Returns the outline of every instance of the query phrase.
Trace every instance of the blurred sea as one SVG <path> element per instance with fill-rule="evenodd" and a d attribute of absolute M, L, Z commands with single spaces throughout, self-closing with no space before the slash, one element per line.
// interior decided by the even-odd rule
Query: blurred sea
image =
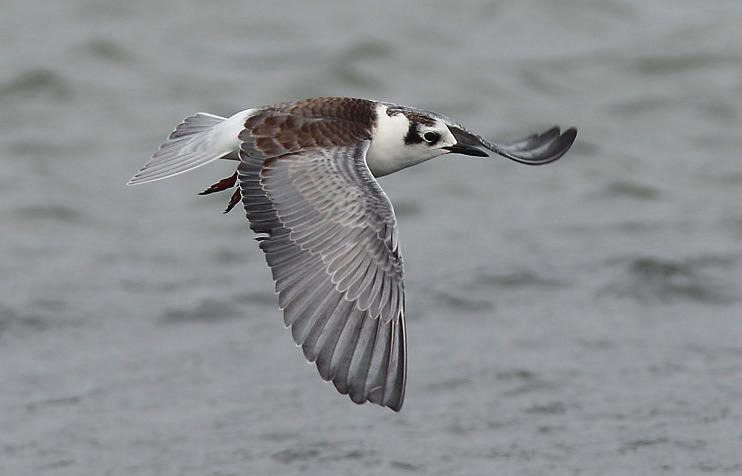
<path fill-rule="evenodd" d="M 0 475 L 185 475 L 310 474 L 539 475 L 742 474 L 742 7 L 740 1 L 588 1 L 272 2 L 202 1 L 54 2 L 3 0 L 0 29 Z M 345 95 L 382 99 L 442 112 L 491 138 L 504 141 L 556 123 L 581 129 L 575 149 L 554 165 L 532 169 L 507 161 L 455 156 L 441 158 L 381 180 L 398 213 L 407 274 L 409 376 L 406 403 L 399 415 L 371 405 L 357 406 L 322 382 L 283 329 L 269 274 L 241 210 L 221 215 L 228 196 L 197 197 L 195 193 L 232 172 L 233 163 L 220 163 L 156 184 L 132 188 L 123 186 L 180 119 L 198 110 L 228 115 L 244 108 L 317 95 Z"/>

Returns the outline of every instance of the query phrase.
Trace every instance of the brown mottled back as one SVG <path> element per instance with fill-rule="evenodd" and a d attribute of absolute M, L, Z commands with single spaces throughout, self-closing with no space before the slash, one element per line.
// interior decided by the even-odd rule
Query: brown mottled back
<path fill-rule="evenodd" d="M 312 148 L 351 145 L 371 138 L 371 133 L 375 119 L 375 102 L 363 99 L 330 97 L 309 99 L 267 107 L 247 119 L 241 137 L 244 141 L 248 135 L 253 147 L 248 149 L 248 153 L 258 153 L 267 158 Z"/>

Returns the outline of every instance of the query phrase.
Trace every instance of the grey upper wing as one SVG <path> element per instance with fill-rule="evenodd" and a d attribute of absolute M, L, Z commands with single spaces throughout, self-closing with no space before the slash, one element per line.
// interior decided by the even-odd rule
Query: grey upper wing
<path fill-rule="evenodd" d="M 332 381 L 337 389 L 357 403 L 369 401 L 398 410 L 403 403 L 406 379 L 406 337 L 405 333 L 403 265 L 397 239 L 396 221 L 391 204 L 364 162 L 369 140 L 349 145 L 287 151 L 278 146 L 273 154 L 268 147 L 256 147 L 260 137 L 247 127 L 240 136 L 242 145 L 238 170 L 243 201 L 251 227 L 255 232 L 267 234 L 259 244 L 272 271 L 286 326 L 290 326 L 295 342 L 301 346 L 307 359 L 315 363 L 323 379 Z"/>

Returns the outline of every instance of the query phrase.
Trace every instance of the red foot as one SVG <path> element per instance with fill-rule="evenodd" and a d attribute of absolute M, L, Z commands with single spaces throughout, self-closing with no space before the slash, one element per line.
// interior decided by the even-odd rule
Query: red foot
<path fill-rule="evenodd" d="M 223 213 L 225 214 L 229 212 L 233 209 L 235 205 L 241 201 L 241 191 L 239 187 L 237 187 L 237 188 L 230 199 L 230 200 L 227 207 Z"/>

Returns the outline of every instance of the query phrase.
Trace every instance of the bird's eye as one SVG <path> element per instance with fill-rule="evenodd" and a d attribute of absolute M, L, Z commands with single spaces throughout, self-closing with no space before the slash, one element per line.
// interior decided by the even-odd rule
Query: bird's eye
<path fill-rule="evenodd" d="M 423 134 L 423 139 L 427 142 L 431 144 L 433 144 L 437 142 L 440 138 L 440 134 L 436 132 L 432 131 L 428 131 Z"/>

